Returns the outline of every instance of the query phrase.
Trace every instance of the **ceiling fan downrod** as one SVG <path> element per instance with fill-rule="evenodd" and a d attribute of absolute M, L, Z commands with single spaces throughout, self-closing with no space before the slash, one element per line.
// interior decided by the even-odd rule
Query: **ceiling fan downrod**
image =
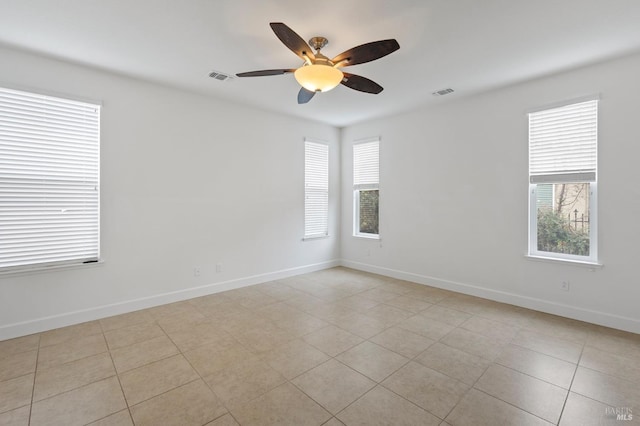
<path fill-rule="evenodd" d="M 318 52 L 329 43 L 327 38 L 320 36 L 316 36 L 318 37 L 314 37 L 309 40 L 309 45 Z"/>

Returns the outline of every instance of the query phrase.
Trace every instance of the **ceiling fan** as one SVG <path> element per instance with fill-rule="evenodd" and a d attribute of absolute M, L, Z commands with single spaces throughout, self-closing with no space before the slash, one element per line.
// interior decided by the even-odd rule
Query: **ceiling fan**
<path fill-rule="evenodd" d="M 319 52 L 329 41 L 323 37 L 314 37 L 310 39 L 308 44 L 296 33 L 284 23 L 269 23 L 272 29 L 281 42 L 303 60 L 304 64 L 296 69 L 274 69 L 246 72 L 235 74 L 239 77 L 253 77 L 278 75 L 293 73 L 296 79 L 302 87 L 298 94 L 298 103 L 303 104 L 309 102 L 317 92 L 325 92 L 332 89 L 340 84 L 355 90 L 367 93 L 378 94 L 383 90 L 382 86 L 367 78 L 341 71 L 343 67 L 365 63 L 381 58 L 399 49 L 399 43 L 394 39 L 376 41 L 357 46 L 342 53 L 330 59 Z M 311 47 L 316 50 L 314 54 Z"/>

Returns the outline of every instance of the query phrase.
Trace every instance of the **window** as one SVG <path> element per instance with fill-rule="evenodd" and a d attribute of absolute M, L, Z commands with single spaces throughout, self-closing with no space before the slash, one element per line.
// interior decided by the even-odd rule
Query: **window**
<path fill-rule="evenodd" d="M 318 143 L 307 140 L 305 142 L 305 238 L 314 238 L 328 236 L 328 200 L 329 184 L 328 173 L 329 149 L 327 144 L 323 143 Z"/>
<path fill-rule="evenodd" d="M 96 261 L 99 256 L 99 186 L 100 106 L 53 97 L 0 88 L 0 271 L 37 266 L 48 266 Z"/>
<path fill-rule="evenodd" d="M 597 122 L 598 100 L 591 100 L 535 112 L 529 114 L 529 179 L 530 202 L 529 255 L 597 263 L 597 223 L 596 218 L 597 180 Z"/>
<path fill-rule="evenodd" d="M 354 206 L 354 236 L 371 237 L 377 238 L 379 235 L 379 140 L 368 142 L 358 143 L 353 146 Z"/>

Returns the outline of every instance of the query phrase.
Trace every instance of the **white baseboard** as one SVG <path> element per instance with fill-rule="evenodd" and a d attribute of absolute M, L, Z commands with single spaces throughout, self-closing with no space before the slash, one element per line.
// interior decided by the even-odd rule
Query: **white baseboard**
<path fill-rule="evenodd" d="M 184 300 L 276 280 L 334 267 L 342 265 L 340 260 L 332 260 L 324 262 L 271 272 L 200 286 L 107 305 L 35 319 L 27 321 L 0 326 L 0 341 L 13 338 L 98 319 Z"/>
<path fill-rule="evenodd" d="M 640 334 L 640 320 L 603 312 L 586 309 L 546 300 L 486 288 L 475 285 L 451 281 L 432 277 L 378 266 L 342 259 L 341 266 L 417 283 L 483 298 L 560 316 L 587 322 L 608 327 Z"/>
<path fill-rule="evenodd" d="M 225 281 L 151 296 L 42 318 L 0 326 L 0 341 L 102 318 L 148 308 L 257 284 L 339 266 L 343 266 L 355 269 L 475 296 L 587 322 L 640 334 L 640 320 L 581 308 L 555 302 L 489 289 L 471 284 L 463 283 L 347 260 L 332 260 L 324 262 Z"/>

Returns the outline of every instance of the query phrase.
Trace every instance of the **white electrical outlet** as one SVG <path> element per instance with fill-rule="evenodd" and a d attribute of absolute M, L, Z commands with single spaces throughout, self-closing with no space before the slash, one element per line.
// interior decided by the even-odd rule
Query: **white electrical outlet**
<path fill-rule="evenodd" d="M 218 273 L 222 272 L 222 265 L 223 264 L 219 263 L 217 264 L 216 265 L 216 272 Z"/>
<path fill-rule="evenodd" d="M 561 283 L 561 289 L 568 292 L 570 289 L 570 282 L 567 280 L 563 280 Z"/>
<path fill-rule="evenodd" d="M 195 277 L 199 277 L 201 275 L 201 271 L 199 267 L 194 267 L 193 270 L 193 276 Z"/>

